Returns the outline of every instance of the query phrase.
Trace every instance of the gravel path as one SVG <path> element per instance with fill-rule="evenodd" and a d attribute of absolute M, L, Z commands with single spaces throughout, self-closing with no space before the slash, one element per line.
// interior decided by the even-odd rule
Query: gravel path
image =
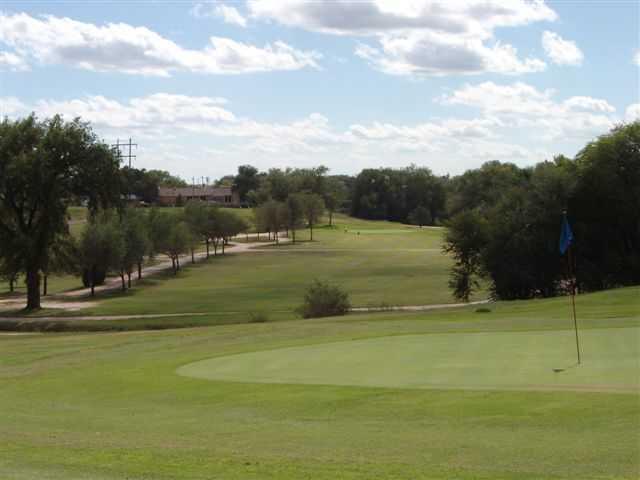
<path fill-rule="evenodd" d="M 85 301 L 73 301 L 74 299 L 79 300 L 91 297 L 91 288 L 81 288 L 47 296 L 43 298 L 42 307 L 59 309 L 72 312 L 94 306 L 97 304 Z M 257 247 L 262 247 L 275 244 L 262 241 L 244 242 L 233 243 L 225 247 L 225 254 L 235 255 L 250 252 Z M 143 279 L 169 271 L 173 268 L 171 261 L 167 260 L 154 265 L 145 267 L 141 270 Z M 106 292 L 121 290 L 121 277 L 108 277 L 103 285 L 95 287 L 96 295 Z M 25 296 L 0 300 L 0 311 L 22 309 L 26 304 Z M 180 256 L 180 263 L 183 267 L 191 263 L 191 254 Z M 206 259 L 206 252 L 199 252 L 194 255 L 196 262 L 200 262 Z M 132 285 L 138 282 L 137 273 L 132 276 Z M 248 237 L 243 234 L 233 238 L 244 240 Z M 286 238 L 279 238 L 281 244 L 290 241 Z M 258 234 L 250 234 L 249 238 L 255 238 Z M 260 238 L 266 238 L 267 234 L 263 233 Z M 222 251 L 218 247 L 218 252 Z"/>
<path fill-rule="evenodd" d="M 76 320 L 89 321 L 112 320 L 123 320 L 153 318 L 163 318 L 182 317 L 203 316 L 229 314 L 242 312 L 194 312 L 190 313 L 147 314 L 119 315 L 81 316 L 69 316 L 65 317 L 57 316 L 27 317 L 0 317 L 0 320 L 17 321 L 35 321 Z M 440 304 L 424 305 L 395 306 L 383 307 L 354 307 L 350 311 L 354 313 L 366 313 L 395 311 L 414 312 L 463 307 L 490 303 L 490 299 L 465 303 Z"/>

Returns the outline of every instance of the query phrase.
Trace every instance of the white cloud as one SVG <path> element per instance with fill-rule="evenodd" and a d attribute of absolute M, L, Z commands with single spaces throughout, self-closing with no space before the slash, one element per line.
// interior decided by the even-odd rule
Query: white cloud
<path fill-rule="evenodd" d="M 12 47 L 23 57 L 30 57 L 44 64 L 63 64 L 94 71 L 113 71 L 130 74 L 168 76 L 174 71 L 185 71 L 210 74 L 234 74 L 283 70 L 297 70 L 307 67 L 318 68 L 316 61 L 322 56 L 314 51 L 300 51 L 280 41 L 260 47 L 225 38 L 210 37 L 208 45 L 199 50 L 186 49 L 145 27 L 136 27 L 122 23 L 111 23 L 101 26 L 49 15 L 39 19 L 26 14 L 5 15 L 0 13 L 0 41 Z"/>
<path fill-rule="evenodd" d="M 207 2 L 205 3 L 198 3 L 189 11 L 192 15 L 198 18 L 221 18 L 224 22 L 245 28 L 247 25 L 247 19 L 234 7 L 217 2 Z"/>
<path fill-rule="evenodd" d="M 542 45 L 547 55 L 555 64 L 562 65 L 580 66 L 583 62 L 584 56 L 582 52 L 578 47 L 575 42 L 563 39 L 560 35 L 554 32 L 544 31 L 542 37 Z"/>
<path fill-rule="evenodd" d="M 27 62 L 21 57 L 12 52 L 0 51 L 0 71 L 4 70 L 15 71 L 25 71 L 29 69 Z"/>
<path fill-rule="evenodd" d="M 249 0 L 247 4 L 252 16 L 259 19 L 274 20 L 285 25 L 326 33 L 345 35 L 372 35 L 390 31 L 427 30 L 461 34 L 486 32 L 498 27 L 511 27 L 523 25 L 542 20 L 553 21 L 558 17 L 542 0 L 529 1 L 521 0 L 481 0 L 449 1 L 445 2 L 436 0 L 363 0 L 356 2 L 352 0 L 335 0 L 324 2 L 312 2 L 305 0 Z"/>
<path fill-rule="evenodd" d="M 235 115 L 223 107 L 227 100 L 217 98 L 157 93 L 146 97 L 134 98 L 125 104 L 102 96 L 88 96 L 84 98 L 65 101 L 53 101 L 45 100 L 37 102 L 34 109 L 40 116 L 51 116 L 58 113 L 68 118 L 79 116 L 93 124 L 95 128 L 109 132 L 120 130 L 132 130 L 139 134 L 152 134 L 162 131 L 183 130 L 198 131 L 211 125 L 236 121 Z"/>
<path fill-rule="evenodd" d="M 370 140 L 386 140 L 396 138 L 412 141 L 436 141 L 445 137 L 462 138 L 487 138 L 493 136 L 492 128 L 500 123 L 495 119 L 489 118 L 467 120 L 449 119 L 438 122 L 428 122 L 412 126 L 398 125 L 376 122 L 368 126 L 357 124 L 351 125 L 349 129 L 352 134 L 359 138 Z"/>
<path fill-rule="evenodd" d="M 640 121 L 640 103 L 630 104 L 626 109 L 625 114 L 625 120 L 628 122 Z"/>
<path fill-rule="evenodd" d="M 13 117 L 21 115 L 25 115 L 29 113 L 27 105 L 22 102 L 22 101 L 15 97 L 0 97 L 0 120 L 6 117 Z"/>
<path fill-rule="evenodd" d="M 635 54 L 633 58 L 633 61 L 636 65 L 640 66 L 640 48 Z"/>
<path fill-rule="evenodd" d="M 430 118 L 411 124 L 386 121 L 354 122 L 346 128 L 338 128 L 322 113 L 312 113 L 289 122 L 265 122 L 235 112 L 225 98 L 157 93 L 124 101 L 100 96 L 92 96 L 63 100 L 41 100 L 28 104 L 15 97 L 0 98 L 1 114 L 14 118 L 35 111 L 40 118 L 60 113 L 69 119 L 79 116 L 92 123 L 97 133 L 109 141 L 132 136 L 140 144 L 138 167 L 168 169 L 182 175 L 221 175 L 231 173 L 239 164 L 250 163 L 261 168 L 325 164 L 339 172 L 355 173 L 358 169 L 385 166 L 400 167 L 411 163 L 426 164 L 439 173 L 459 173 L 484 161 L 494 159 L 528 165 L 557 153 L 573 153 L 558 149 L 557 145 L 568 142 L 576 150 L 594 137 L 605 132 L 620 120 L 614 118 L 614 109 L 605 100 L 582 96 L 556 100 L 553 90 L 540 90 L 519 81 L 508 86 L 485 82 L 475 85 L 467 85 L 437 100 L 443 104 L 464 106 L 478 110 L 472 118 Z M 640 103 L 627 108 L 626 118 L 639 118 Z"/>
<path fill-rule="evenodd" d="M 540 71 L 547 67 L 542 60 L 534 58 L 518 59 L 516 47 L 496 41 L 492 32 L 498 27 L 516 27 L 539 21 L 554 21 L 558 16 L 543 1 L 501 0 L 440 1 L 436 0 L 366 0 L 355 2 L 348 0 L 336 0 L 329 2 L 311 2 L 304 0 L 248 0 L 248 8 L 254 18 L 278 22 L 285 25 L 329 34 L 373 37 L 379 42 L 377 47 L 361 43 L 354 53 L 385 73 L 400 75 L 436 75 L 490 73 L 517 74 Z"/>
<path fill-rule="evenodd" d="M 245 18 L 240 14 L 236 8 L 225 5 L 217 5 L 216 8 L 216 14 L 222 18 L 225 22 L 230 24 L 234 24 L 241 27 L 246 27 L 247 22 Z"/>
<path fill-rule="evenodd" d="M 544 70 L 547 66 L 543 61 L 533 58 L 520 60 L 517 55 L 517 51 L 513 46 L 496 43 L 488 48 L 480 39 L 429 33 L 416 32 L 401 36 L 381 36 L 379 40 L 382 46 L 380 50 L 361 43 L 357 48 L 355 54 L 368 61 L 377 69 L 386 73 L 398 75 L 433 75 L 494 73 L 513 74 L 536 72 Z"/>
<path fill-rule="evenodd" d="M 570 97 L 561 102 L 554 101 L 555 92 L 549 89 L 542 91 L 521 81 L 510 85 L 499 85 L 492 82 L 484 82 L 476 85 L 466 85 L 450 94 L 440 97 L 437 101 L 446 105 L 462 105 L 479 108 L 487 115 L 496 116 L 506 125 L 516 128 L 527 128 L 536 127 L 535 133 L 541 138 L 548 141 L 562 138 L 589 139 L 596 134 L 603 133 L 614 125 L 616 119 L 610 115 L 616 110 L 606 100 L 583 96 Z"/>
<path fill-rule="evenodd" d="M 583 96 L 574 96 L 564 101 L 563 105 L 569 109 L 574 110 L 605 112 L 611 113 L 615 112 L 615 108 L 606 101 L 606 100 Z"/>

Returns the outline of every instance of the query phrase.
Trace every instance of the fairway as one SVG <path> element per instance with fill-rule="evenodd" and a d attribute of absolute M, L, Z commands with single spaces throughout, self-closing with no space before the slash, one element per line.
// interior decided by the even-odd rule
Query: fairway
<path fill-rule="evenodd" d="M 450 333 L 426 335 L 404 335 L 255 352 L 206 360 L 184 366 L 177 371 L 183 375 L 216 380 L 268 383 L 290 383 L 409 388 L 437 388 L 566 390 L 631 392 L 639 388 L 640 329 L 636 328 L 589 329 L 580 335 L 585 356 L 582 365 L 576 366 L 574 332 L 570 330 L 535 332 Z"/>
<path fill-rule="evenodd" d="M 98 315 L 156 314 L 177 313 L 212 313 L 212 322 L 219 323 L 222 314 L 227 321 L 247 321 L 250 312 L 265 312 L 271 320 L 296 318 L 295 310 L 300 304 L 307 286 L 316 278 L 338 284 L 350 294 L 353 305 L 359 307 L 442 304 L 457 302 L 447 287 L 452 260 L 441 251 L 443 229 L 409 227 L 390 222 L 360 220 L 336 214 L 333 227 L 325 226 L 314 229 L 314 242 L 309 241 L 309 231 L 304 229 L 297 231 L 297 244 L 282 243 L 278 246 L 265 246 L 241 255 L 233 254 L 233 248 L 228 249 L 224 257 L 219 255 L 196 265 L 185 264 L 186 268 L 177 276 L 169 275 L 146 279 L 143 283 L 123 295 L 117 293 L 101 298 L 98 305 L 84 310 L 83 314 Z M 486 299 L 486 291 L 481 290 L 472 300 Z"/>

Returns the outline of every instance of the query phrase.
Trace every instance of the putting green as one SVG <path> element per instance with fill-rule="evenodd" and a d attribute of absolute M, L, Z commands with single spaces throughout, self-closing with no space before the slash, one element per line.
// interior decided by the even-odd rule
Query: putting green
<path fill-rule="evenodd" d="M 631 393 L 640 391 L 640 327 L 583 330 L 579 333 L 584 359 L 580 366 L 576 366 L 575 339 L 573 330 L 521 332 L 454 333 L 394 336 L 253 352 L 209 359 L 182 366 L 177 372 L 182 375 L 213 380 L 243 382 L 317 384 L 409 388 L 441 388 L 598 391 Z"/>

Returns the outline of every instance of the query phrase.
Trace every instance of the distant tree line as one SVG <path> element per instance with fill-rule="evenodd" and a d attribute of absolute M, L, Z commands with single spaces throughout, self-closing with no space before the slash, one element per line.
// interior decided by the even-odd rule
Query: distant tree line
<path fill-rule="evenodd" d="M 520 168 L 514 165 L 491 162 L 451 180 L 448 199 L 449 220 L 444 249 L 455 258 L 450 285 L 457 297 L 467 300 L 482 279 L 488 281 L 493 297 L 500 299 L 516 299 L 554 296 L 566 289 L 567 257 L 561 260 L 559 250 L 560 225 L 565 210 L 574 233 L 573 255 L 577 287 L 584 292 L 640 283 L 640 122 L 618 127 L 589 143 L 572 159 L 562 156 L 529 168 Z"/>
<path fill-rule="evenodd" d="M 103 283 L 108 272 L 120 276 L 123 291 L 131 287 L 132 274 L 136 273 L 139 280 L 142 276 L 142 265 L 145 259 L 163 255 L 171 260 L 173 272 L 177 274 L 181 267 L 180 260 L 181 256 L 190 254 L 191 262 L 195 264 L 195 253 L 201 244 L 205 245 L 206 258 L 210 257 L 210 245 L 214 250 L 213 254 L 217 255 L 219 247 L 224 255 L 224 248 L 231 238 L 249 229 L 247 222 L 232 212 L 197 201 L 188 202 L 182 211 L 159 210 L 154 208 L 146 210 L 127 207 L 120 210 L 102 211 L 92 217 L 83 231 L 79 240 L 75 245 L 77 261 L 69 263 L 82 275 L 84 285 L 90 288 L 93 296 L 95 287 Z"/>
<path fill-rule="evenodd" d="M 360 218 L 399 221 L 422 226 L 437 224 L 446 218 L 446 197 L 447 177 L 437 177 L 427 168 L 420 168 L 413 166 L 403 169 L 366 169 L 354 177 L 346 175 L 328 175 L 328 169 L 323 166 L 307 169 L 271 169 L 266 172 L 259 172 L 255 167 L 245 165 L 238 168 L 238 172 L 233 181 L 233 188 L 239 195 L 242 202 L 252 206 L 262 205 L 270 201 L 285 202 L 293 194 L 311 194 L 319 196 L 324 203 L 330 226 L 335 212 L 343 212 Z"/>

